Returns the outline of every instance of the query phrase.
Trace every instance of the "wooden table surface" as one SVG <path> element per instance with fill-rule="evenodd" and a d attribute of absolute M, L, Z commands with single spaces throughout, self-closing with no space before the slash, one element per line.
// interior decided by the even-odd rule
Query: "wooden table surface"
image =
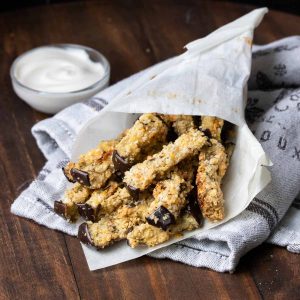
<path fill-rule="evenodd" d="M 10 206 L 16 196 L 35 178 L 45 161 L 30 132 L 32 125 L 48 116 L 35 111 L 18 99 L 12 90 L 9 75 L 9 68 L 14 58 L 27 50 L 44 44 L 59 43 L 74 43 L 86 45 L 100 50 L 109 59 L 112 69 L 112 83 L 117 81 L 168 57 L 181 53 L 183 45 L 190 41 L 204 36 L 218 27 L 250 11 L 252 6 L 232 4 L 225 2 L 203 1 L 144 1 L 100 1 L 51 5 L 0 13 L 0 176 L 1 180 L 0 201 L 0 299 L 107 299 L 251 299 L 300 299 L 300 256 L 288 252 L 284 249 L 269 245 L 263 245 L 252 251 L 243 258 L 234 274 L 221 274 L 205 269 L 196 268 L 167 260 L 160 260 L 144 257 L 102 270 L 90 272 L 78 240 L 58 232 L 45 228 L 25 219 L 14 216 L 10 213 Z M 255 33 L 255 42 L 259 44 L 267 43 L 291 35 L 300 34 L 300 17 L 271 10 Z"/>

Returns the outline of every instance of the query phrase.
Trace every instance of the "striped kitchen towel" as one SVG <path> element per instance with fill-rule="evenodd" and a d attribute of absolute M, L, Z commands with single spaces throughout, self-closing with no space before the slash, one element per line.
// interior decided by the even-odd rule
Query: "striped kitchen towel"
<path fill-rule="evenodd" d="M 270 169 L 273 181 L 261 192 L 256 196 L 245 211 L 225 224 L 202 233 L 188 239 L 151 253 L 152 257 L 167 258 L 198 267 L 207 267 L 220 272 L 228 271 L 233 272 L 241 257 L 247 252 L 265 241 L 285 247 L 291 252 L 300 253 L 300 197 L 298 196 L 300 185 L 300 36 L 287 38 L 264 46 L 254 46 L 252 72 L 249 82 L 248 104 L 246 110 L 246 115 L 249 126 L 274 164 Z M 84 124 L 93 117 L 121 90 L 139 75 L 138 73 L 101 92 L 85 103 L 77 104 L 65 109 L 53 117 L 39 122 L 31 129 L 39 147 L 47 159 L 47 163 L 33 182 L 12 204 L 11 211 L 16 215 L 28 218 L 48 227 L 73 235 L 77 234 L 77 225 L 71 224 L 55 214 L 53 210 L 53 202 L 60 198 L 66 186 L 66 181 L 61 171 L 61 167 L 65 165 L 70 158 L 72 146 L 77 134 Z"/>

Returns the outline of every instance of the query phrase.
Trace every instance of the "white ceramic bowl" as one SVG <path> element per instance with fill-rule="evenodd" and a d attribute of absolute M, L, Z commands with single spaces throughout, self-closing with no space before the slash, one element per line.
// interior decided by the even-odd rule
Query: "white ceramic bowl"
<path fill-rule="evenodd" d="M 108 85 L 110 76 L 110 66 L 108 60 L 99 52 L 91 48 L 79 45 L 71 44 L 54 44 L 35 48 L 24 53 L 17 58 L 16 58 L 11 67 L 10 74 L 14 91 L 19 97 L 36 110 L 46 113 L 53 114 L 58 112 L 69 105 L 87 100 L 98 92 L 105 88 Z M 104 71 L 104 75 L 95 83 L 83 89 L 67 92 L 46 92 L 33 89 L 28 87 L 23 84 L 16 78 L 15 73 L 16 66 L 21 59 L 37 49 L 45 48 L 48 47 L 56 47 L 61 49 L 72 48 L 84 50 L 93 62 L 99 62 L 103 65 Z"/>

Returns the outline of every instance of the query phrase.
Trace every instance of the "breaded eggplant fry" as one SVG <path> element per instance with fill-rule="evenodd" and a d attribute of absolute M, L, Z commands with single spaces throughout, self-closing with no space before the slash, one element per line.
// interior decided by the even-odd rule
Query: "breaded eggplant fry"
<path fill-rule="evenodd" d="M 134 248 L 140 245 L 146 245 L 151 247 L 157 245 L 166 241 L 175 236 L 180 236 L 183 231 L 190 231 L 194 229 L 199 228 L 199 224 L 192 215 L 187 211 L 183 216 L 179 217 L 175 225 L 171 225 L 167 231 L 165 231 L 157 227 L 155 227 L 147 223 L 144 223 L 134 227 L 132 231 L 127 234 L 127 240 L 130 247 Z"/>
<path fill-rule="evenodd" d="M 163 206 L 169 210 L 173 214 L 176 219 L 179 214 L 181 209 L 186 203 L 186 197 L 188 193 L 192 188 L 190 183 L 186 183 L 184 179 L 175 172 L 173 172 L 170 179 L 163 180 L 157 183 L 153 191 L 154 201 L 150 205 L 149 212 L 154 212 L 158 207 Z"/>
<path fill-rule="evenodd" d="M 179 136 L 183 134 L 188 132 L 190 129 L 194 129 L 196 128 L 194 123 L 193 116 L 187 115 L 161 115 L 163 114 L 159 115 L 168 125 L 173 127 L 176 134 Z"/>
<path fill-rule="evenodd" d="M 127 202 L 129 195 L 124 190 L 122 195 L 121 190 L 122 189 L 118 190 L 120 184 L 114 181 L 110 181 L 104 188 L 98 190 L 94 190 L 91 195 L 91 196 L 86 202 L 82 204 L 78 204 L 78 211 L 81 216 L 86 220 L 96 222 L 100 214 L 107 209 L 107 204 L 110 203 L 110 198 L 113 194 L 117 192 L 119 196 L 123 196 L 122 200 L 126 200 Z M 114 208 L 115 206 L 119 203 L 114 203 Z M 125 199 L 124 198 L 125 195 Z"/>
<path fill-rule="evenodd" d="M 71 189 L 66 190 L 63 197 L 61 201 L 55 201 L 54 204 L 54 210 L 55 212 L 69 221 L 74 222 L 78 217 L 77 204 L 83 203 L 89 198 L 90 194 L 90 190 L 87 188 L 83 186 L 78 183 L 75 183 L 72 187 Z"/>
<path fill-rule="evenodd" d="M 217 141 L 221 141 L 221 134 L 224 122 L 225 121 L 221 119 L 216 117 L 206 116 L 202 116 L 201 119 L 201 124 L 200 129 L 209 137 L 216 139 Z"/>
<path fill-rule="evenodd" d="M 151 225 L 147 223 L 144 223 L 134 227 L 133 229 L 127 236 L 128 245 L 132 248 L 134 248 L 138 246 L 139 245 L 146 245 L 151 247 L 164 242 L 170 239 L 170 233 L 159 228 Z"/>
<path fill-rule="evenodd" d="M 169 178 L 158 182 L 155 187 L 153 191 L 154 201 L 152 201 L 149 207 L 149 215 L 146 219 L 148 223 L 154 226 L 159 227 L 165 230 L 172 224 L 174 223 L 184 207 L 186 206 L 187 202 L 187 196 L 193 188 L 192 182 L 194 178 L 195 168 L 195 158 L 191 157 L 193 158 L 186 159 L 176 166 L 173 171 L 170 172 Z"/>
<path fill-rule="evenodd" d="M 128 171 L 125 174 L 124 181 L 127 185 L 140 190 L 145 190 L 155 179 L 159 175 L 161 176 L 184 159 L 197 153 L 202 147 L 206 143 L 207 139 L 201 131 L 195 129 L 191 129 L 190 131 L 182 135 L 176 139 L 174 143 L 170 143 L 164 147 L 161 151 L 148 158 L 142 162 L 135 165 Z"/>
<path fill-rule="evenodd" d="M 152 196 L 147 196 L 149 197 L 139 202 L 136 206 L 132 206 L 124 205 L 120 207 L 112 214 L 108 214 L 103 217 L 96 223 L 87 222 L 82 224 L 79 228 L 78 235 L 79 238 L 83 243 L 91 245 L 99 249 L 105 248 L 113 243 L 122 239 L 125 239 L 129 231 L 135 226 L 145 221 L 145 217 L 149 203 L 149 201 L 152 201 Z"/>
<path fill-rule="evenodd" d="M 119 187 L 112 195 L 106 198 L 102 198 L 100 203 L 100 214 L 104 215 L 105 214 L 110 214 L 114 211 L 119 207 L 130 203 L 133 201 L 131 195 L 130 195 L 125 187 Z M 93 201 L 97 201 L 97 199 L 94 199 L 99 197 L 99 194 L 93 194 L 91 195 L 95 198 L 90 200 Z"/>
<path fill-rule="evenodd" d="M 144 158 L 148 151 L 147 150 L 148 148 L 152 149 L 155 145 L 163 143 L 167 140 L 166 139 L 168 129 L 165 123 L 155 114 L 147 113 L 142 115 L 126 133 L 124 136 L 116 146 L 116 151 L 118 155 L 122 158 L 129 164 L 135 163 L 139 161 Z"/>
<path fill-rule="evenodd" d="M 98 189 L 105 185 L 108 179 L 110 178 L 114 171 L 114 167 L 112 161 L 112 154 L 118 141 L 114 140 L 101 142 L 96 149 L 91 150 L 85 154 L 81 155 L 77 163 L 69 162 L 65 168 L 64 167 L 64 172 L 67 178 L 71 181 L 76 181 L 92 189 Z"/>
<path fill-rule="evenodd" d="M 73 183 L 77 182 L 73 179 L 73 177 L 70 172 L 71 170 L 71 169 L 75 168 L 75 163 L 73 162 L 68 162 L 67 165 L 62 168 L 63 173 L 68 181 L 72 183 Z"/>
<path fill-rule="evenodd" d="M 196 181 L 197 189 L 197 194 L 199 203 L 203 216 L 211 221 L 221 221 L 224 217 L 224 204 L 223 193 L 221 189 L 221 183 L 222 179 L 225 174 L 228 164 L 227 156 L 223 145 L 217 141 L 211 138 L 211 146 L 203 148 L 200 152 L 199 157 L 199 165 L 197 173 Z"/>

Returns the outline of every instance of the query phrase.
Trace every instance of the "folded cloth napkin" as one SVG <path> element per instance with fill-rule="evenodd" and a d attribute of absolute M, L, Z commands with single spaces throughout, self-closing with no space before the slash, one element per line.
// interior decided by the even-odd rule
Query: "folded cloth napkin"
<path fill-rule="evenodd" d="M 176 243 L 151 253 L 150 255 L 157 258 L 168 258 L 198 267 L 207 267 L 220 272 L 229 271 L 234 271 L 242 255 L 265 241 L 285 247 L 291 252 L 300 253 L 300 199 L 298 195 L 300 187 L 300 36 L 291 37 L 263 46 L 254 46 L 252 71 L 249 83 L 248 104 L 246 110 L 246 115 L 249 126 L 274 164 L 270 169 L 272 177 L 271 183 L 261 192 L 256 196 L 245 211 L 225 224 L 196 235 L 192 238 Z M 66 181 L 61 169 L 70 158 L 72 146 L 77 134 L 84 124 L 93 117 L 121 90 L 141 73 L 138 73 L 122 81 L 101 92 L 87 102 L 74 105 L 65 109 L 53 117 L 39 122 L 31 129 L 39 147 L 47 159 L 47 162 L 37 177 L 31 184 L 12 204 L 11 210 L 14 214 L 31 219 L 50 228 L 59 230 L 71 235 L 76 235 L 78 225 L 69 223 L 54 213 L 52 203 L 60 198 L 66 186 Z"/>

